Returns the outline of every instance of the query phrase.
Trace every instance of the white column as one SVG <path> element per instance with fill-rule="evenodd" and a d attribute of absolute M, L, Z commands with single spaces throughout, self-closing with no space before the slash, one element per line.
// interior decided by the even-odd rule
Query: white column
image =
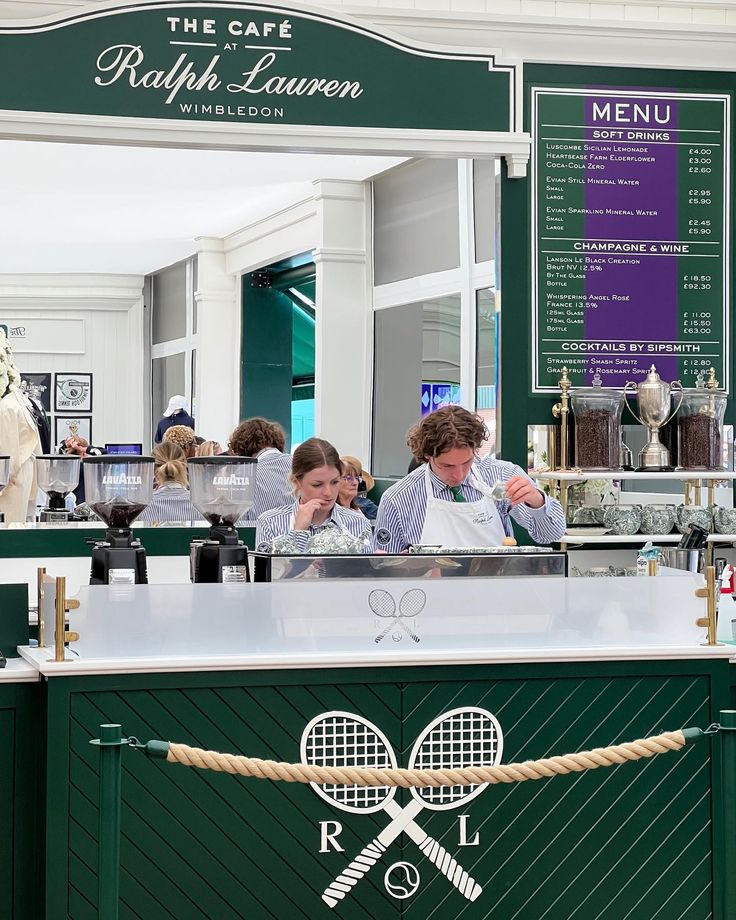
<path fill-rule="evenodd" d="M 239 421 L 241 332 L 240 299 L 238 291 L 238 276 L 227 274 L 225 267 L 224 240 L 216 238 L 198 238 L 197 243 L 197 288 L 195 292 L 195 301 L 197 305 L 197 330 L 195 337 L 197 348 L 196 365 L 197 433 L 206 438 L 218 440 L 224 447 L 230 434 Z"/>
<path fill-rule="evenodd" d="M 314 183 L 319 243 L 314 253 L 316 267 L 315 392 L 315 430 L 317 435 L 331 441 L 340 453 L 356 455 L 368 466 L 370 457 L 373 324 L 369 262 L 369 187 L 368 183 L 336 180 L 319 180 Z"/>

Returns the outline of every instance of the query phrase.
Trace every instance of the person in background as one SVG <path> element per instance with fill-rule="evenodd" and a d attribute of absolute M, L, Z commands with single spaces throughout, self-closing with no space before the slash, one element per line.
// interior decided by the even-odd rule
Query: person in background
<path fill-rule="evenodd" d="M 182 523 L 188 526 L 202 518 L 191 503 L 185 454 L 181 447 L 172 440 L 165 440 L 162 444 L 155 447 L 152 452 L 155 463 L 154 469 L 155 489 L 152 501 L 140 516 L 139 520 L 150 523 Z"/>
<path fill-rule="evenodd" d="M 187 412 L 187 402 L 184 396 L 176 395 L 170 398 L 167 408 L 158 424 L 154 438 L 154 444 L 161 443 L 168 428 L 177 425 L 186 426 L 194 430 L 195 428 L 195 419 Z"/>
<path fill-rule="evenodd" d="M 211 456 L 216 456 L 223 453 L 221 446 L 217 441 L 211 440 L 206 440 L 197 446 L 196 456 L 200 457 Z"/>
<path fill-rule="evenodd" d="M 105 453 L 103 448 L 91 446 L 85 438 L 78 435 L 71 435 L 55 448 L 55 453 L 66 454 L 75 454 L 82 460 L 87 456 L 98 456 Z M 80 464 L 80 475 L 79 482 L 73 493 L 75 501 L 75 505 L 83 505 L 86 501 L 83 464 Z"/>
<path fill-rule="evenodd" d="M 338 503 L 342 506 L 360 512 L 369 520 L 375 520 L 379 507 L 367 497 L 366 492 L 371 490 L 375 484 L 372 476 L 362 468 L 361 460 L 348 454 L 340 458 L 342 462 L 344 471 L 340 486 L 338 497 Z"/>
<path fill-rule="evenodd" d="M 184 453 L 187 459 L 196 456 L 197 448 L 197 443 L 195 433 L 190 427 L 183 425 L 174 425 L 166 430 L 164 434 L 163 443 L 172 441 L 180 447 Z"/>
<path fill-rule="evenodd" d="M 230 436 L 228 444 L 229 453 L 236 456 L 257 458 L 255 491 L 253 507 L 242 516 L 237 524 L 242 524 L 254 521 L 267 510 L 280 507 L 293 500 L 293 492 L 289 476 L 292 469 L 292 456 L 284 451 L 286 438 L 284 430 L 279 424 L 261 417 L 253 417 L 241 422 Z"/>
<path fill-rule="evenodd" d="M 336 535 L 351 535 L 364 552 L 367 547 L 366 539 L 370 531 L 366 518 L 362 514 L 340 506 L 337 500 L 343 473 L 343 465 L 335 448 L 327 441 L 311 437 L 295 450 L 292 461 L 291 479 L 296 497 L 288 504 L 262 513 L 257 519 L 256 544 L 259 551 L 271 552 L 276 544 L 282 552 L 304 553 L 312 551 L 311 540 L 327 531 L 334 531 Z"/>
<path fill-rule="evenodd" d="M 432 544 L 451 547 L 498 546 L 513 534 L 512 519 L 525 528 L 536 542 L 549 543 L 560 540 L 565 532 L 565 517 L 559 502 L 543 494 L 519 466 L 487 457 L 478 460 L 475 454 L 489 434 L 481 417 L 458 406 L 448 406 L 428 414 L 410 430 L 407 442 L 414 456 L 425 463 L 386 491 L 380 503 L 374 538 L 375 549 L 393 553 L 404 552 L 411 544 Z"/>

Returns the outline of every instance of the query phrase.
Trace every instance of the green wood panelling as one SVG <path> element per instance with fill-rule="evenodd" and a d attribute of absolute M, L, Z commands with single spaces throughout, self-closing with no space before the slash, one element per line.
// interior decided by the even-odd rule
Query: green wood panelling
<path fill-rule="evenodd" d="M 17 646 L 28 645 L 29 633 L 28 610 L 28 584 L 22 584 L 0 584 L 0 650 L 6 658 L 18 657 Z"/>
<path fill-rule="evenodd" d="M 39 807 L 41 796 L 40 778 L 43 772 L 43 763 L 39 717 L 40 684 L 4 684 L 0 685 L 0 917 L 9 920 L 37 920 L 41 916 L 43 889 L 43 838 Z"/>
<path fill-rule="evenodd" d="M 65 529 L 61 527 L 57 529 L 31 530 L 0 530 L 0 558 L 61 557 L 91 556 L 92 550 L 87 540 L 104 540 L 105 529 Z M 193 539 L 206 537 L 209 530 L 205 527 L 147 527 L 133 529 L 134 537 L 140 540 L 149 556 L 170 555 L 189 555 L 189 545 Z M 255 527 L 240 527 L 239 532 L 241 538 L 251 550 L 255 544 Z"/>
<path fill-rule="evenodd" d="M 231 121 L 246 131 L 251 123 L 489 131 L 511 131 L 510 116 L 512 94 L 511 73 L 492 69 L 493 56 L 485 54 L 423 53 L 399 39 L 387 40 L 368 28 L 314 12 L 303 15 L 299 4 L 263 10 L 262 4 L 233 3 L 221 10 L 218 3 L 199 0 L 195 14 L 191 7 L 159 2 L 148 7 L 120 5 L 109 10 L 63 16 L 57 25 L 19 28 L 9 25 L 0 30 L 0 107 L 13 110 L 174 119 L 190 122 Z M 189 23 L 196 17 L 197 35 Z M 190 39 L 185 50 L 177 43 Z"/>
<path fill-rule="evenodd" d="M 410 842 L 400 839 L 333 912 L 319 898 L 325 887 L 389 821 L 387 815 L 350 815 L 331 807 L 306 786 L 241 779 L 148 760 L 136 752 L 124 751 L 122 842 L 121 918 L 322 920 L 331 917 L 372 920 L 395 917 L 423 920 L 562 920 L 646 920 L 723 918 L 715 894 L 719 868 L 712 855 L 720 791 L 707 744 L 639 763 L 540 782 L 491 787 L 458 810 L 419 814 L 417 824 L 434 835 L 485 888 L 477 902 L 469 904 Z M 505 763 L 599 746 L 693 724 L 706 726 L 729 699 L 728 665 L 722 662 L 623 663 L 611 664 L 296 672 L 148 675 L 50 681 L 50 712 L 69 717 L 49 724 L 55 747 L 50 753 L 48 795 L 63 800 L 51 817 L 50 837 L 62 847 L 49 876 L 69 898 L 48 904 L 47 920 L 96 917 L 97 751 L 88 742 L 101 722 L 119 721 L 127 734 L 288 761 L 298 760 L 301 730 L 312 717 L 331 708 L 357 712 L 382 728 L 405 766 L 413 742 L 427 724 L 443 711 L 468 705 L 484 706 L 497 715 L 505 733 Z M 389 897 L 382 880 L 388 866 L 402 859 L 417 866 L 422 880 L 417 894 L 404 902 Z M 319 821 L 341 821 L 343 853 L 319 854 Z M 468 836 L 480 832 L 480 846 L 458 847 L 458 815 L 468 814 Z"/>

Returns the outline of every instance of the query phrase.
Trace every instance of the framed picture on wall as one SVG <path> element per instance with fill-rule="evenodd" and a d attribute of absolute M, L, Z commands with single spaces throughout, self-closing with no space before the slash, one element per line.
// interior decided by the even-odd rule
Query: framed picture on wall
<path fill-rule="evenodd" d="M 29 395 L 37 399 L 41 404 L 46 413 L 51 413 L 51 393 L 52 373 L 21 373 L 22 380 L 27 383 Z"/>
<path fill-rule="evenodd" d="M 54 407 L 56 412 L 92 412 L 92 373 L 60 373 L 56 372 L 55 376 L 54 397 Z"/>
<path fill-rule="evenodd" d="M 68 415 L 70 416 L 54 415 L 54 421 L 55 427 L 54 444 L 58 445 L 71 436 L 75 434 L 86 439 L 88 443 L 92 444 L 92 418 L 88 417 Z"/>

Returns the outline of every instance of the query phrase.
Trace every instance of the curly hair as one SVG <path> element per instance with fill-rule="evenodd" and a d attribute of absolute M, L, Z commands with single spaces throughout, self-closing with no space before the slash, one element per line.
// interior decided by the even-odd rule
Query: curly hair
<path fill-rule="evenodd" d="M 172 439 L 164 441 L 153 449 L 152 453 L 155 463 L 154 475 L 159 485 L 175 483 L 188 488 L 187 465 L 185 451 Z"/>
<path fill-rule="evenodd" d="M 410 429 L 407 435 L 407 444 L 416 460 L 422 463 L 447 451 L 459 447 L 470 447 L 476 451 L 490 435 L 482 419 L 477 415 L 459 406 L 446 406 L 429 414 Z"/>
<path fill-rule="evenodd" d="M 233 456 L 251 457 L 255 456 L 261 451 L 268 448 L 274 448 L 282 452 L 284 451 L 286 438 L 284 429 L 277 423 L 261 417 L 253 417 L 241 422 L 231 434 L 228 443 L 228 450 Z"/>
<path fill-rule="evenodd" d="M 181 425 L 175 425 L 168 428 L 165 432 L 163 438 L 163 442 L 171 441 L 178 445 L 186 455 L 187 451 L 196 445 L 196 437 L 194 431 L 187 426 Z"/>

